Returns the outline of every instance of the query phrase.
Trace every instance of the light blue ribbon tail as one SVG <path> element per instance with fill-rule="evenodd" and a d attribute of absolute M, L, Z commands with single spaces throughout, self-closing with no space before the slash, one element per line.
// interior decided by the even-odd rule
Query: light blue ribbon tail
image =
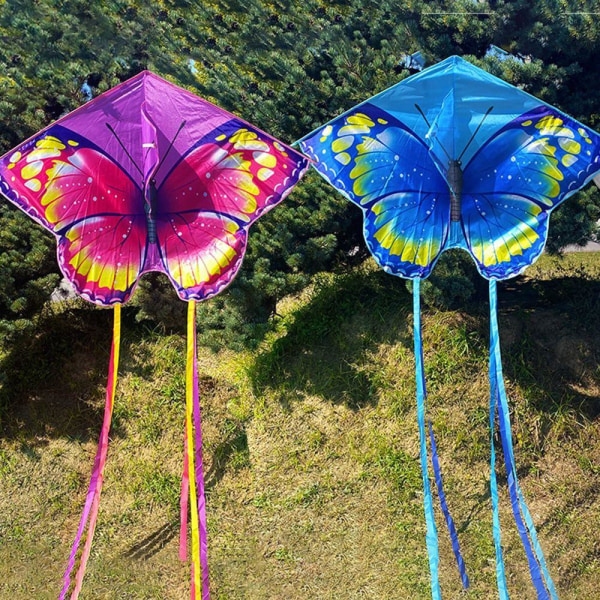
<path fill-rule="evenodd" d="M 516 524 L 526 553 L 532 581 L 536 591 L 538 600 L 558 600 L 555 587 L 548 571 L 544 555 L 538 540 L 534 524 L 518 482 L 513 446 L 508 403 L 503 379 L 497 315 L 497 289 L 495 281 L 490 280 L 489 284 L 490 302 L 490 385 L 493 404 L 498 403 L 499 424 L 504 454 L 511 505 Z"/>
<path fill-rule="evenodd" d="M 495 467 L 495 449 L 494 438 L 495 426 L 496 400 L 495 383 L 493 383 L 490 395 L 490 406 L 489 410 L 490 420 L 490 437 L 491 443 L 490 466 L 490 490 L 493 513 L 493 533 L 496 561 L 496 577 L 499 596 L 500 600 L 509 600 L 501 542 L 501 533 L 499 513 L 499 503 L 497 481 Z"/>
<path fill-rule="evenodd" d="M 427 444 L 425 425 L 425 386 L 423 364 L 423 355 L 421 333 L 420 302 L 420 279 L 413 279 L 414 339 L 414 349 L 416 365 L 417 409 L 420 443 L 420 455 L 424 492 L 424 508 L 426 523 L 426 541 L 429 563 L 431 583 L 432 600 L 441 600 L 441 593 L 439 581 L 439 562 L 438 539 L 434 516 L 428 469 Z"/>
<path fill-rule="evenodd" d="M 461 553 L 458 537 L 454 521 L 450 513 L 444 491 L 442 477 L 432 424 L 430 419 L 428 422 L 432 457 L 431 458 L 437 490 L 441 507 L 451 539 L 452 546 L 464 589 L 468 589 L 470 584 L 466 569 L 464 560 Z"/>

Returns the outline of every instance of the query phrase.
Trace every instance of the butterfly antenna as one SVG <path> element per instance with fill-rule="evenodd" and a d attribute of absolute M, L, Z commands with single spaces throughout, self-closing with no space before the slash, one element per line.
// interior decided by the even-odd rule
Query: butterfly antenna
<path fill-rule="evenodd" d="M 482 118 L 479 124 L 464 148 L 458 159 L 460 161 L 465 153 L 469 146 L 472 142 L 477 134 L 483 123 L 489 114 L 493 109 L 493 105 L 492 107 L 491 105 Z"/>
<path fill-rule="evenodd" d="M 154 175 L 156 175 L 168 156 L 178 136 L 182 130 L 186 123 L 186 120 L 183 120 L 180 125 L 178 129 L 170 143 L 166 151 L 159 162 L 157 166 L 154 170 Z"/>
<path fill-rule="evenodd" d="M 415 106 L 423 118 L 426 123 L 428 127 L 432 127 L 431 126 L 426 116 L 423 111 L 419 105 L 415 103 Z"/>
<path fill-rule="evenodd" d="M 142 176 L 144 176 L 143 172 L 134 160 L 131 155 L 114 129 L 107 121 L 105 124 L 111 133 L 113 134 L 131 162 Z"/>
<path fill-rule="evenodd" d="M 423 118 L 428 127 L 431 128 L 431 125 L 423 111 L 419 105 L 415 103 L 415 106 Z M 439 140 L 435 134 L 434 133 L 434 138 L 438 143 L 447 157 L 450 162 L 452 159 L 451 157 Z"/>

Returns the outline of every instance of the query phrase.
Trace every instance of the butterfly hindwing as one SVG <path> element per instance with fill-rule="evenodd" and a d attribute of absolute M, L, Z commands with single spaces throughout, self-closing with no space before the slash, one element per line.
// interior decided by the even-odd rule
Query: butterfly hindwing
<path fill-rule="evenodd" d="M 540 106 L 510 122 L 496 133 L 477 152 L 464 170 L 463 194 L 461 210 L 463 229 L 468 246 L 481 273 L 487 278 L 502 279 L 518 274 L 541 254 L 546 242 L 550 212 L 584 184 L 600 170 L 600 138 L 593 132 L 548 106 Z"/>
<path fill-rule="evenodd" d="M 122 168 L 87 139 L 57 124 L 24 144 L 0 162 L 0 190 L 24 211 L 57 236 L 59 265 L 64 274 L 73 284 L 79 293 L 90 301 L 104 305 L 125 301 L 129 296 L 144 264 L 146 251 L 145 221 L 142 192 Z"/>
<path fill-rule="evenodd" d="M 169 216 L 168 220 L 159 220 L 157 227 L 157 235 L 160 242 L 165 270 L 182 299 L 202 299 L 215 295 L 230 283 L 240 266 L 246 246 L 247 232 L 240 223 L 223 215 L 206 211 L 196 212 L 189 211 Z"/>
<path fill-rule="evenodd" d="M 364 213 L 364 234 L 368 246 L 380 265 L 389 272 L 406 277 L 427 277 L 443 248 L 448 235 L 450 215 L 450 201 L 447 183 L 441 174 L 428 147 L 411 129 L 387 112 L 369 103 L 365 103 L 319 130 L 300 143 L 302 149 L 316 161 L 315 167 L 322 176 L 354 203 L 361 207 Z"/>
<path fill-rule="evenodd" d="M 246 247 L 247 229 L 259 216 L 284 199 L 306 169 L 308 162 L 301 154 L 285 147 L 265 134 L 236 119 L 232 119 L 215 129 L 196 144 L 176 165 L 158 187 L 157 235 L 163 266 L 182 298 L 201 300 L 216 294 L 232 280 L 240 266 Z"/>
<path fill-rule="evenodd" d="M 146 220 L 144 215 L 132 215 L 126 216 L 110 214 L 90 217 L 79 221 L 69 228 L 58 239 L 58 257 L 60 266 L 64 273 L 83 297 L 98 304 L 107 305 L 117 302 L 125 302 L 130 296 L 143 269 L 147 248 Z"/>

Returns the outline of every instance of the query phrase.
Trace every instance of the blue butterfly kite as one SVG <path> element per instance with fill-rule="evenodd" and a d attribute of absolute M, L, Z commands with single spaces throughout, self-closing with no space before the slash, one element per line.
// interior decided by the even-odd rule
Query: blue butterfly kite
<path fill-rule="evenodd" d="M 457 57 L 452 57 L 405 80 L 343 114 L 298 142 L 303 151 L 315 161 L 313 166 L 331 184 L 364 212 L 364 240 L 378 263 L 386 272 L 413 280 L 414 324 L 419 432 L 432 598 L 441 599 L 438 571 L 438 543 L 429 481 L 425 415 L 426 395 L 420 323 L 420 280 L 429 276 L 443 250 L 461 247 L 471 255 L 481 275 L 489 280 L 490 304 L 490 360 L 491 490 L 497 583 L 501 600 L 509 599 L 502 555 L 493 430 L 498 417 L 513 515 L 526 553 L 532 581 L 539 600 L 558 598 L 526 503 L 517 479 L 507 401 L 503 380 L 497 320 L 496 281 L 516 276 L 542 254 L 547 238 L 550 212 L 600 172 L 600 137 L 596 133 L 552 107 Z M 442 508 L 464 587 L 469 585 L 456 531 L 446 503 L 431 422 L 428 426 L 434 475 Z"/>

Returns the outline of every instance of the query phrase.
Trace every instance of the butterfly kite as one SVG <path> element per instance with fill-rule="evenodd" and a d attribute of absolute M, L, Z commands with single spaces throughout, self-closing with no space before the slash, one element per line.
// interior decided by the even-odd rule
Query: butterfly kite
<path fill-rule="evenodd" d="M 143 72 L 68 114 L 0 159 L 0 192 L 56 237 L 59 268 L 81 296 L 97 305 L 114 307 L 114 329 L 104 421 L 85 506 L 67 567 L 60 599 L 79 596 L 97 517 L 118 368 L 121 305 L 130 298 L 141 275 L 149 270 L 166 273 L 181 299 L 188 302 L 186 425 L 184 473 L 182 484 L 180 556 L 186 558 L 188 495 L 191 499 L 192 543 L 192 598 L 210 598 L 209 588 L 200 418 L 196 358 L 195 303 L 218 294 L 232 281 L 243 259 L 250 224 L 286 197 L 307 168 L 308 161 L 299 153 L 229 113 L 151 73 Z"/>
<path fill-rule="evenodd" d="M 503 381 L 497 319 L 496 281 L 516 276 L 541 255 L 547 240 L 550 212 L 600 172 L 600 138 L 598 134 L 552 107 L 457 57 L 451 57 L 393 86 L 314 131 L 298 142 L 301 149 L 316 162 L 312 165 L 333 186 L 363 211 L 365 242 L 379 265 L 387 272 L 413 281 L 413 288 L 418 420 L 432 598 L 442 598 L 438 577 L 438 543 L 429 482 L 425 416 L 426 396 L 420 321 L 420 281 L 429 276 L 443 250 L 460 247 L 469 253 L 481 275 L 489 280 L 490 308 L 490 360 L 491 490 L 497 583 L 501 600 L 508 598 L 501 542 L 493 431 L 497 409 L 513 513 L 525 551 L 538 599 L 558 598 L 529 511 L 518 482 L 512 443 L 508 404 Z M 432 427 L 429 421 L 432 461 L 438 493 L 465 589 L 469 584 L 455 529 L 444 495 Z"/>

